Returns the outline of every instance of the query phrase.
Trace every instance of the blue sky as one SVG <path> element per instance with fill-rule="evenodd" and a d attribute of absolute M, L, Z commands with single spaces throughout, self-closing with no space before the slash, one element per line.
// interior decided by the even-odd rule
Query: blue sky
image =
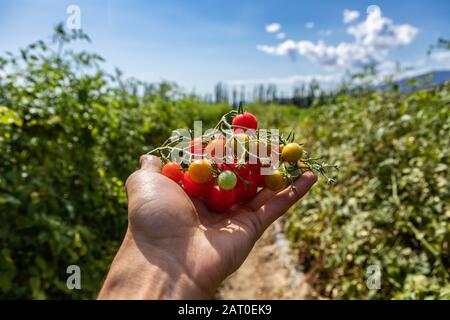
<path fill-rule="evenodd" d="M 392 72 L 395 60 L 414 67 L 416 73 L 431 69 L 450 69 L 450 54 L 441 53 L 426 59 L 425 54 L 430 44 L 435 43 L 439 36 L 450 38 L 450 0 L 407 1 L 403 0 L 389 1 L 333 1 L 329 0 L 313 1 L 174 1 L 100 0 L 94 1 L 0 0 L 0 53 L 9 50 L 14 51 L 36 40 L 48 37 L 54 25 L 68 18 L 67 7 L 72 4 L 78 5 L 81 10 L 81 27 L 94 41 L 88 48 L 107 58 L 106 67 L 111 70 L 116 65 L 127 75 L 150 81 L 170 80 L 178 83 L 187 90 L 202 93 L 211 92 L 215 83 L 221 81 L 236 85 L 272 82 L 287 87 L 314 77 L 325 82 L 333 82 L 347 70 L 353 70 L 368 61 L 376 61 L 386 73 Z M 343 22 L 343 10 L 347 10 L 347 23 Z M 373 4 L 372 11 L 370 19 L 366 9 Z"/>

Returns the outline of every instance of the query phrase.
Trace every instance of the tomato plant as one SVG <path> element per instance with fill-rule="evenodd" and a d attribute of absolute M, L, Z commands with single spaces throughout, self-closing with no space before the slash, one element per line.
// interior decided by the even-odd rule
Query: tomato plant
<path fill-rule="evenodd" d="M 121 241 L 127 222 L 127 200 L 124 185 L 127 176 L 136 169 L 136 159 L 144 150 L 163 145 L 164 139 L 172 130 L 190 127 L 194 120 L 202 119 L 206 128 L 214 128 L 220 118 L 219 130 L 234 129 L 229 126 L 238 114 L 225 104 L 208 104 L 193 96 L 181 96 L 177 86 L 166 82 L 150 84 L 123 78 L 119 73 L 112 75 L 102 68 L 102 58 L 94 53 L 76 51 L 77 45 L 67 47 L 67 42 L 85 39 L 83 32 L 69 33 L 59 26 L 51 40 L 35 42 L 17 54 L 0 56 L 0 211 L 4 222 L 0 226 L 0 298 L 6 299 L 94 299 Z M 267 128 L 294 129 L 298 137 L 314 147 L 311 153 L 324 154 L 342 164 L 339 183 L 330 189 L 318 182 L 313 191 L 286 214 L 286 228 L 289 238 L 298 250 L 299 263 L 318 280 L 312 284 L 319 298 L 336 299 L 448 299 L 449 234 L 448 217 L 450 199 L 449 184 L 450 87 L 448 83 L 418 91 L 382 90 L 364 92 L 330 93 L 326 99 L 315 100 L 312 108 L 254 103 L 248 108 Z M 213 165 L 213 178 L 207 183 L 197 184 L 185 172 L 181 184 L 189 196 L 205 198 L 216 183 Z M 68 290 L 60 274 L 69 265 L 82 263 L 82 290 Z M 368 290 L 366 285 L 368 265 L 382 265 L 382 283 L 381 290 Z M 249 165 L 250 175 L 233 163 L 234 172 L 263 188 L 265 177 L 259 174 L 261 162 Z M 246 188 L 240 178 L 232 190 L 236 202 L 244 203 L 258 191 L 252 186 Z M 321 171 L 321 161 L 316 163 L 304 154 L 297 164 L 300 170 Z M 203 137 L 197 140 L 201 155 L 212 137 Z M 225 197 L 218 196 L 219 210 L 226 210 L 221 202 L 233 197 L 227 192 Z M 287 136 L 279 144 L 286 145 L 295 141 Z M 243 126 L 257 129 L 257 122 Z M 251 137 L 257 146 L 261 138 Z"/>
<path fill-rule="evenodd" d="M 244 163 L 235 163 L 237 162 L 229 164 L 228 163 L 224 163 L 218 164 L 217 168 L 219 172 L 226 170 L 230 170 L 234 172 L 239 176 L 244 179 L 249 177 L 251 173 L 251 171 L 250 164 Z"/>
<path fill-rule="evenodd" d="M 37 41 L 8 56 L 0 53 L 0 207 L 2 221 L 9 221 L 0 225 L 0 298 L 9 300 L 20 299 L 95 299 L 110 264 L 120 245 L 127 225 L 127 198 L 124 186 L 126 179 L 136 169 L 138 156 L 151 146 L 162 146 L 165 136 L 176 129 L 191 126 L 195 120 L 201 119 L 206 127 L 212 127 L 223 114 L 229 111 L 229 106 L 224 104 L 209 105 L 192 96 L 179 98 L 179 89 L 173 83 L 163 82 L 151 84 L 124 78 L 120 72 L 112 73 L 103 68 L 103 58 L 78 42 L 88 38 L 81 30 L 68 31 L 60 24 L 53 35 L 44 41 Z M 65 282 L 67 265 L 81 265 L 82 290 L 68 290 Z"/>

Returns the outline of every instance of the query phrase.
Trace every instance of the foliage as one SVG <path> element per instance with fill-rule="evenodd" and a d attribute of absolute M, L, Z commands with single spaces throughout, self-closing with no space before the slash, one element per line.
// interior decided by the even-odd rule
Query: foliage
<path fill-rule="evenodd" d="M 450 84 L 427 91 L 423 90 L 406 95 L 395 92 L 377 92 L 354 98 L 342 95 L 334 104 L 317 106 L 311 109 L 299 111 L 299 116 L 293 125 L 306 143 L 306 147 L 340 162 L 340 170 L 337 184 L 331 188 L 326 185 L 318 185 L 289 215 L 287 229 L 290 237 L 298 249 L 300 258 L 306 272 L 310 274 L 319 296 L 343 299 L 351 298 L 400 299 L 450 298 L 450 257 L 449 253 L 450 237 L 450 187 L 449 183 L 450 161 Z M 367 275 L 366 270 L 369 265 L 379 265 L 381 269 L 381 290 L 369 290 L 366 286 Z"/>
<path fill-rule="evenodd" d="M 0 297 L 8 299 L 17 298 L 93 298 L 98 290 L 126 229 L 127 216 L 124 183 L 126 178 L 137 166 L 138 157 L 160 143 L 172 129 L 191 127 L 194 120 L 203 120 L 208 126 L 229 108 L 223 105 L 208 106 L 191 97 L 181 94 L 176 87 L 168 83 L 149 85 L 133 80 L 123 80 L 119 71 L 114 75 L 108 74 L 99 67 L 103 59 L 97 55 L 83 51 L 75 52 L 69 49 L 71 41 L 89 39 L 81 32 L 68 33 L 59 25 L 51 42 L 39 41 L 20 51 L 19 55 L 8 54 L 0 59 L 0 211 L 2 223 L 0 227 Z M 66 268 L 72 264 L 80 265 L 82 290 L 68 290 L 66 286 Z"/>
<path fill-rule="evenodd" d="M 126 199 L 124 184 L 126 177 L 136 168 L 138 156 L 161 144 L 174 128 L 191 128 L 193 120 L 204 120 L 204 126 L 211 126 L 230 108 L 225 105 L 208 105 L 191 96 L 184 95 L 173 83 L 148 84 L 132 79 L 124 80 L 119 70 L 112 76 L 101 69 L 102 58 L 92 53 L 72 51 L 69 42 L 89 39 L 81 32 L 67 33 L 59 25 L 51 42 L 39 41 L 20 51 L 18 55 L 9 53 L 0 58 L 0 214 L 3 222 L 0 226 L 0 297 L 5 299 L 22 298 L 94 298 L 126 228 Z M 367 92 L 352 96 L 345 93 L 332 99 L 316 100 L 314 107 L 307 109 L 275 105 L 251 105 L 250 111 L 260 117 L 262 126 L 296 130 L 296 136 L 305 142 L 305 148 L 339 161 L 341 166 L 337 184 L 332 187 L 320 182 L 288 215 L 287 231 L 298 251 L 301 262 L 316 288 L 318 296 L 332 298 L 449 298 L 449 246 L 450 190 L 449 186 L 450 86 L 404 95 L 398 92 Z M 80 265 L 82 274 L 82 290 L 68 290 L 66 268 L 72 264 Z M 382 273 L 380 290 L 368 290 L 366 286 L 366 267 L 378 263 Z"/>

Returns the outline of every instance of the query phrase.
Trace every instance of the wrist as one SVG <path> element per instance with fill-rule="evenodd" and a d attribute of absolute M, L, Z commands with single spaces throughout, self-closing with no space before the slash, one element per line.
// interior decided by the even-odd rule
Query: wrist
<path fill-rule="evenodd" d="M 99 294 L 98 299 L 208 299 L 212 297 L 213 292 L 200 288 L 190 276 L 185 267 L 181 266 L 168 252 L 161 252 L 147 244 L 136 243 L 134 238 L 129 230 L 112 264 L 103 286 Z"/>

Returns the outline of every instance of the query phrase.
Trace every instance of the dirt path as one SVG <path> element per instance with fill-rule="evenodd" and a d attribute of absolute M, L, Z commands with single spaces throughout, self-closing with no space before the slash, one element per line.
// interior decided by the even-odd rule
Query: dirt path
<path fill-rule="evenodd" d="M 304 275 L 295 269 L 295 260 L 291 254 L 287 241 L 281 231 L 281 224 L 278 222 L 270 227 L 256 244 L 249 256 L 242 266 L 233 274 L 223 282 L 216 295 L 216 299 L 234 299 L 238 300 L 255 299 L 308 299 L 310 290 L 309 285 L 303 280 Z"/>

